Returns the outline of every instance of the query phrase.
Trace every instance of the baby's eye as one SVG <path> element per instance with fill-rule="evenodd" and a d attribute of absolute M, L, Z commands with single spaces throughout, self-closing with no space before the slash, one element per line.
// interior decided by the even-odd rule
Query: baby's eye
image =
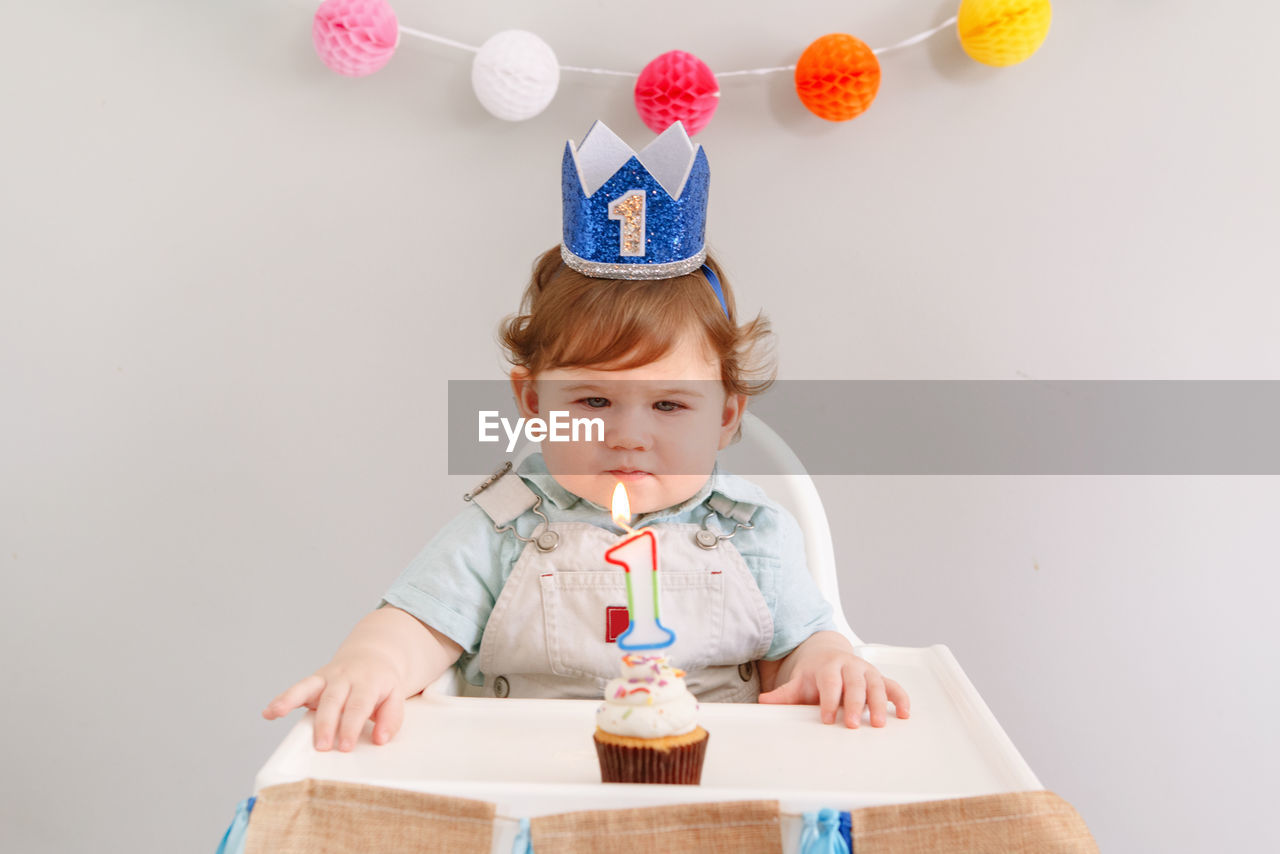
<path fill-rule="evenodd" d="M 672 401 L 660 401 L 654 404 L 655 408 L 664 412 L 674 412 L 686 408 L 686 407 L 679 403 Z"/>
<path fill-rule="evenodd" d="M 587 397 L 575 402 L 583 404 L 590 408 L 602 408 L 609 405 L 609 399 L 602 397 Z"/>

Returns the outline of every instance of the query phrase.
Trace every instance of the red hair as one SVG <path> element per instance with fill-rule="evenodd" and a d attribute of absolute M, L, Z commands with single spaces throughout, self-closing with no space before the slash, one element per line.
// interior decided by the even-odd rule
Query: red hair
<path fill-rule="evenodd" d="M 691 331 L 699 335 L 709 355 L 718 359 L 725 391 L 730 394 L 757 395 L 772 385 L 775 374 L 770 323 L 761 315 L 739 327 L 732 290 L 719 264 L 708 255 L 706 263 L 720 280 L 728 312 L 727 316 L 705 275 L 699 270 L 679 277 L 655 280 L 613 280 L 588 277 L 563 263 L 558 245 L 538 256 L 518 314 L 505 318 L 499 336 L 508 361 L 534 375 L 552 368 L 594 367 L 610 370 L 624 370 L 652 363 L 667 354 Z"/>

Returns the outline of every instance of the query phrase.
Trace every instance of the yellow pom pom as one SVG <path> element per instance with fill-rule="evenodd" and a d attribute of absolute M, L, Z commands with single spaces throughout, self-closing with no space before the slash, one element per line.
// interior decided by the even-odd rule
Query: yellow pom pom
<path fill-rule="evenodd" d="M 957 30 L 963 48 L 974 60 L 992 66 L 1010 66 L 1024 61 L 1037 51 L 1047 36 L 1052 16 L 1050 0 L 962 0 L 958 13 Z"/>

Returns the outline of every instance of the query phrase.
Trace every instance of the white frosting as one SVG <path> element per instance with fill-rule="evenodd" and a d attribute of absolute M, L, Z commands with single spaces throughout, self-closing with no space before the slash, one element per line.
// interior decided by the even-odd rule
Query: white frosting
<path fill-rule="evenodd" d="M 605 702 L 597 711 L 597 725 L 601 730 L 617 735 L 652 738 L 689 733 L 696 728 L 697 700 L 687 689 L 682 672 L 669 667 L 662 656 L 627 655 L 622 658 L 621 678 L 610 679 L 605 688 Z"/>

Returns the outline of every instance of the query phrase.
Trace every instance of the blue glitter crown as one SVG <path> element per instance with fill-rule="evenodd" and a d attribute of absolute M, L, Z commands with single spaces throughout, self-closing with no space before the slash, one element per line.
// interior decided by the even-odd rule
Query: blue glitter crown
<path fill-rule="evenodd" d="M 681 122 L 676 122 L 637 154 L 602 122 L 596 121 L 578 147 L 567 141 L 562 164 L 563 222 L 562 258 L 571 268 L 591 277 L 626 279 L 657 279 L 683 275 L 699 268 L 705 262 L 705 224 L 709 185 L 709 164 L 701 146 L 692 144 Z"/>

